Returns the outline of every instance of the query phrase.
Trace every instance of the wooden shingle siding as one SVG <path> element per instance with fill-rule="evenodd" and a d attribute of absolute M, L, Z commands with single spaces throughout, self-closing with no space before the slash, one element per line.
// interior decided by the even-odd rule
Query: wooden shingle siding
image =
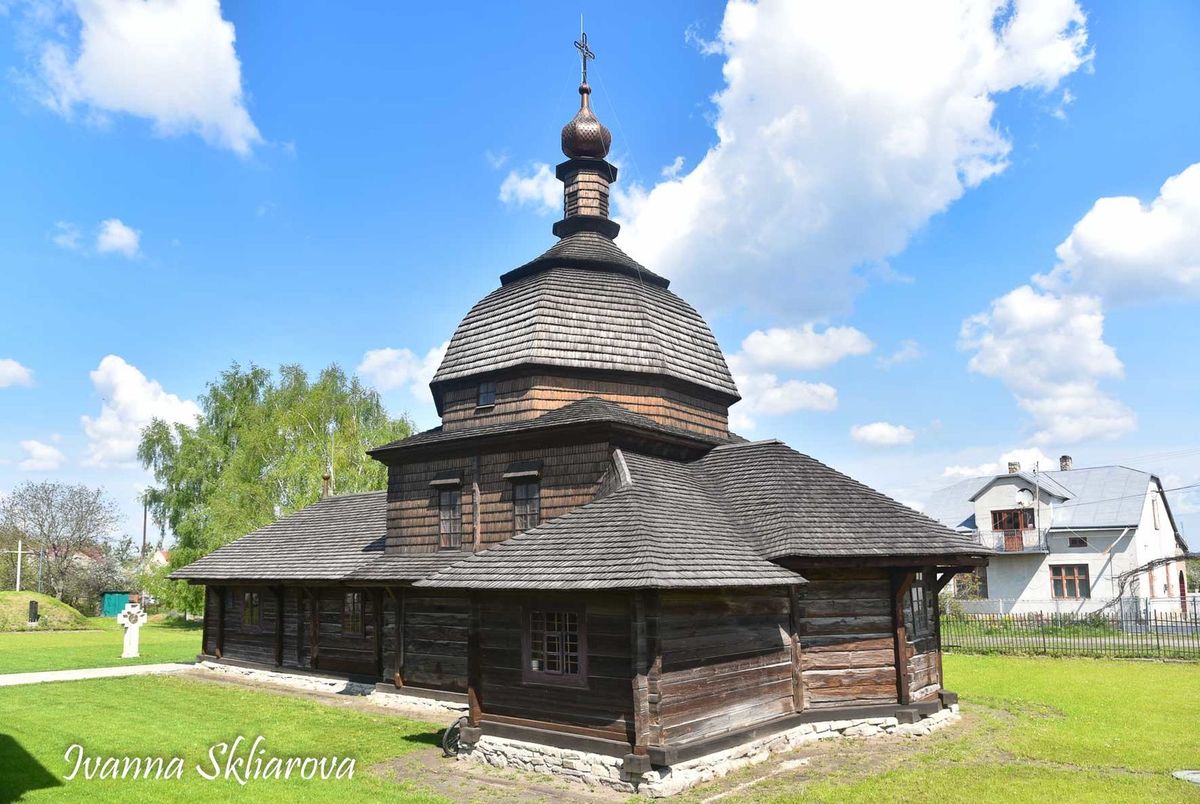
<path fill-rule="evenodd" d="M 635 723 L 633 711 L 631 642 L 630 637 L 631 599 L 625 594 L 582 593 L 567 595 L 543 594 L 531 599 L 515 594 L 497 594 L 480 607 L 481 696 L 484 719 L 508 719 L 565 724 L 588 734 L 633 742 Z M 556 603 L 585 607 L 587 686 L 528 683 L 524 680 L 522 637 L 524 625 L 523 606 L 530 600 L 536 600 L 538 605 L 552 608 Z"/>
<path fill-rule="evenodd" d="M 481 547 L 502 541 L 514 535 L 512 481 L 503 477 L 509 466 L 519 461 L 541 459 L 540 490 L 542 521 L 548 521 L 592 500 L 610 462 L 609 447 L 604 442 L 570 446 L 491 453 L 479 456 L 479 531 Z M 463 551 L 471 553 L 476 529 L 472 489 L 475 459 L 468 457 L 398 465 L 389 469 L 388 552 L 436 552 L 438 548 L 438 512 L 435 493 L 428 484 L 438 473 L 451 470 L 463 472 Z"/>
<path fill-rule="evenodd" d="M 683 742 L 705 738 L 765 721 L 794 711 L 788 592 L 784 586 L 749 590 L 675 591 L 661 592 L 657 623 L 662 655 L 656 711 L 652 715 L 664 742 Z"/>
<path fill-rule="evenodd" d="M 728 432 L 728 405 L 651 382 L 634 378 L 615 380 L 573 377 L 565 372 L 561 375 L 537 374 L 498 379 L 495 405 L 485 409 L 476 409 L 477 383 L 461 385 L 446 389 L 443 400 L 443 428 L 447 431 L 460 431 L 484 425 L 529 420 L 584 398 L 599 397 L 618 404 L 657 423 L 723 438 Z"/>
<path fill-rule="evenodd" d="M 801 565 L 799 569 L 809 582 L 800 588 L 798 628 L 800 636 L 803 692 L 806 708 L 826 708 L 857 704 L 897 703 L 895 648 L 892 624 L 889 577 L 886 570 L 870 568 L 811 568 Z"/>

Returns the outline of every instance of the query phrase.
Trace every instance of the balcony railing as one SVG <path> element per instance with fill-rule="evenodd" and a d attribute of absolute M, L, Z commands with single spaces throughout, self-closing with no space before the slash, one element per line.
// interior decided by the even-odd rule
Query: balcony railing
<path fill-rule="evenodd" d="M 983 547 L 1002 553 L 1044 553 L 1049 552 L 1044 531 L 1032 529 L 1002 531 L 980 530 L 975 531 L 975 537 Z"/>

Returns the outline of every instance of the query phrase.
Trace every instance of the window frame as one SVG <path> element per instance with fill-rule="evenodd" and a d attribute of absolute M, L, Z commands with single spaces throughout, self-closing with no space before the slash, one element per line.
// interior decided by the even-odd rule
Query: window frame
<path fill-rule="evenodd" d="M 261 591 L 254 589 L 241 589 L 241 622 L 242 630 L 249 631 L 257 631 L 262 629 L 262 606 Z M 247 613 L 251 613 L 251 617 L 247 619 Z"/>
<path fill-rule="evenodd" d="M 586 608 L 583 604 L 528 602 L 522 607 L 522 683 L 559 687 L 588 687 L 587 623 Z M 565 626 L 568 618 L 573 617 L 575 624 L 575 657 L 576 671 L 572 673 L 552 671 L 544 669 L 534 670 L 531 665 L 534 658 L 534 620 L 538 614 L 563 616 Z M 565 661 L 569 655 L 565 644 L 559 650 L 560 657 Z M 543 656 L 545 652 L 545 638 L 543 637 Z M 550 632 L 544 629 L 543 634 Z"/>
<path fill-rule="evenodd" d="M 363 590 L 346 590 L 343 595 L 342 618 L 342 634 L 349 636 L 365 636 L 365 594 Z M 351 599 L 356 600 L 356 605 L 351 605 Z"/>
<path fill-rule="evenodd" d="M 904 621 L 906 632 L 906 640 L 911 643 L 926 639 L 934 635 L 936 631 L 934 613 L 930 604 L 930 589 L 923 571 L 917 571 L 904 597 Z"/>
<path fill-rule="evenodd" d="M 476 392 L 476 409 L 489 409 L 495 407 L 497 396 L 497 389 L 495 381 L 482 381 L 477 385 Z"/>
<path fill-rule="evenodd" d="M 1075 549 L 1085 549 L 1090 547 L 1090 544 L 1086 536 L 1068 536 L 1068 548 Z"/>
<path fill-rule="evenodd" d="M 993 532 L 1021 532 L 1027 530 L 1031 530 L 1035 528 L 1033 512 L 1032 508 L 1010 508 L 1006 509 L 995 509 L 990 512 Z M 1019 527 L 1003 527 L 1002 524 L 1004 516 L 1015 514 Z"/>
<path fill-rule="evenodd" d="M 515 535 L 538 526 L 542 521 L 541 514 L 540 477 L 518 478 L 512 481 L 512 489 L 513 531 Z M 518 489 L 534 488 L 534 494 L 518 498 Z M 529 524 L 531 517 L 533 522 Z"/>
<path fill-rule="evenodd" d="M 1053 564 L 1049 566 L 1050 574 L 1051 595 L 1053 600 L 1086 600 L 1091 599 L 1090 567 L 1086 564 Z M 1074 594 L 1067 594 L 1068 582 L 1074 585 Z M 1086 593 L 1081 593 L 1080 582 L 1086 585 Z M 1078 573 L 1082 569 L 1082 574 Z M 1068 570 L 1072 571 L 1069 575 Z"/>
<path fill-rule="evenodd" d="M 460 550 L 463 542 L 462 490 L 460 485 L 439 487 L 436 490 L 436 505 L 438 513 L 438 544 L 439 550 Z M 452 505 L 447 505 L 447 500 L 453 500 Z M 452 509 L 448 514 L 447 508 Z"/>

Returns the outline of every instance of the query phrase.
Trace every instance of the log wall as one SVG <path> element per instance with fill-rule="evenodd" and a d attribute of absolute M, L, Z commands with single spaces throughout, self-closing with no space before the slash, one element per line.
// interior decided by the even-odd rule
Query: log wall
<path fill-rule="evenodd" d="M 657 728 L 665 744 L 701 739 L 763 722 L 794 711 L 789 601 L 787 588 L 678 591 L 660 593 L 656 631 L 661 649 L 661 675 L 658 680 Z M 652 704 L 651 719 L 656 719 Z"/>
<path fill-rule="evenodd" d="M 433 589 L 410 589 L 403 590 L 404 627 L 402 631 L 404 648 L 401 676 L 404 685 L 457 691 L 466 691 L 467 663 L 467 641 L 470 609 L 467 596 Z M 385 649 L 386 667 L 396 667 L 394 626 L 393 635 Z M 388 619 L 395 625 L 396 605 L 390 605 L 392 612 Z"/>
<path fill-rule="evenodd" d="M 872 568 L 845 568 L 833 569 L 800 567 L 800 571 L 810 581 L 800 590 L 800 615 L 798 625 L 801 647 L 802 684 L 805 707 L 816 709 L 861 704 L 897 703 L 898 697 L 890 578 L 887 570 Z"/>
<path fill-rule="evenodd" d="M 934 620 L 932 634 L 918 639 L 908 639 L 905 648 L 907 656 L 907 675 L 911 702 L 919 702 L 933 698 L 941 687 L 941 660 L 938 623 L 937 596 L 934 586 L 935 572 L 931 569 L 924 573 L 926 592 L 926 598 L 929 602 Z"/>
<path fill-rule="evenodd" d="M 582 378 L 540 373 L 503 379 L 496 381 L 496 404 L 487 408 L 476 408 L 478 386 L 475 382 L 448 389 L 443 394 L 443 426 L 447 431 L 468 429 L 477 426 L 532 419 L 580 399 L 596 396 L 613 401 L 656 422 L 709 435 L 725 436 L 728 432 L 728 405 L 660 385 L 638 381 Z"/>
<path fill-rule="evenodd" d="M 395 465 L 389 468 L 387 550 L 401 552 L 436 552 L 439 548 L 438 494 L 430 483 L 439 473 L 453 471 L 462 476 L 461 497 L 463 540 L 461 550 L 469 552 L 475 548 L 477 530 L 480 548 L 510 538 L 514 533 L 512 494 L 513 482 L 502 477 L 512 464 L 526 460 L 540 460 L 542 464 L 540 480 L 541 520 L 548 521 L 592 500 L 611 462 L 608 443 L 587 444 L 509 451 Z M 477 482 L 479 493 L 478 524 L 474 504 L 474 487 Z"/>
<path fill-rule="evenodd" d="M 603 593 L 542 594 L 534 598 L 504 593 L 478 598 L 480 691 L 483 718 L 534 725 L 561 724 L 577 733 L 632 742 L 634 729 L 629 594 Z M 522 636 L 524 625 L 524 606 L 534 604 L 552 609 L 555 603 L 584 607 L 586 654 L 586 687 L 525 681 Z"/>

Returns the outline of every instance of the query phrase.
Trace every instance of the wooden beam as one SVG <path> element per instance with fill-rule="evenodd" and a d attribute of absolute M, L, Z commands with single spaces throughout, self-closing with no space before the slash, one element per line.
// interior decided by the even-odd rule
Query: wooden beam
<path fill-rule="evenodd" d="M 483 710 L 483 704 L 481 692 L 482 674 L 480 642 L 481 630 L 481 609 L 477 594 L 473 592 L 469 594 L 469 618 L 467 662 L 467 676 L 469 713 L 470 725 L 479 727 Z"/>
<path fill-rule="evenodd" d="M 383 617 L 384 595 L 382 589 L 375 589 L 372 596 L 373 602 L 375 649 L 375 673 L 377 680 L 383 677 L 384 664 L 383 659 Z"/>
<path fill-rule="evenodd" d="M 396 646 L 394 680 L 395 687 L 404 687 L 405 659 L 405 641 L 406 607 L 407 587 L 400 587 L 396 596 Z"/>
<path fill-rule="evenodd" d="M 217 631 L 215 651 L 215 655 L 219 660 L 223 655 L 225 626 L 226 606 L 225 607 L 226 594 L 226 586 L 217 586 L 218 602 L 217 610 L 218 614 Z"/>
<path fill-rule="evenodd" d="M 296 587 L 295 591 L 296 607 L 296 661 L 297 667 L 304 667 L 304 657 L 303 653 L 304 645 L 304 595 L 302 587 Z"/>
<path fill-rule="evenodd" d="M 647 754 L 650 734 L 650 717 L 648 675 L 650 661 L 647 646 L 646 605 L 645 592 L 641 590 L 632 592 L 631 603 L 632 612 L 631 621 L 632 694 L 633 702 L 633 734 L 631 740 L 634 754 Z"/>
<path fill-rule="evenodd" d="M 312 615 L 310 619 L 310 665 L 313 670 L 319 669 L 319 641 L 320 619 L 320 606 L 319 591 L 315 592 L 311 589 L 307 590 L 312 606 Z"/>
<path fill-rule="evenodd" d="M 953 577 L 958 574 L 971 572 L 976 568 L 972 566 L 951 566 L 941 568 L 941 574 L 936 576 L 934 589 L 935 595 L 940 593 Z M 936 571 L 936 568 L 927 568 L 927 571 L 932 573 Z"/>
<path fill-rule="evenodd" d="M 908 647 L 904 611 L 904 599 L 914 579 L 915 573 L 909 570 L 898 570 L 891 573 L 892 603 L 892 610 L 894 631 L 897 686 L 897 699 L 902 706 L 910 703 L 911 692 L 910 687 L 910 675 L 908 667 Z"/>
<path fill-rule="evenodd" d="M 661 607 L 660 591 L 654 590 L 645 591 L 646 613 L 646 640 L 647 658 L 649 663 L 647 671 L 647 701 L 649 710 L 648 727 L 648 741 L 650 745 L 662 745 L 661 706 L 662 649 L 660 625 Z"/>
<path fill-rule="evenodd" d="M 214 587 L 210 586 L 206 586 L 204 595 L 204 609 L 202 623 L 201 653 L 207 655 L 212 655 L 210 651 L 210 641 L 211 637 L 209 625 L 209 611 L 212 597 L 211 593 Z"/>
<path fill-rule="evenodd" d="M 793 711 L 798 712 L 803 710 L 805 706 L 804 698 L 800 642 L 798 634 L 798 627 L 800 618 L 798 585 L 793 584 L 788 587 L 789 603 L 789 627 L 792 685 Z"/>
<path fill-rule="evenodd" d="M 285 594 L 283 585 L 274 587 L 276 615 L 275 620 L 275 641 L 274 662 L 277 667 L 281 667 L 283 663 L 284 614 Z"/>

